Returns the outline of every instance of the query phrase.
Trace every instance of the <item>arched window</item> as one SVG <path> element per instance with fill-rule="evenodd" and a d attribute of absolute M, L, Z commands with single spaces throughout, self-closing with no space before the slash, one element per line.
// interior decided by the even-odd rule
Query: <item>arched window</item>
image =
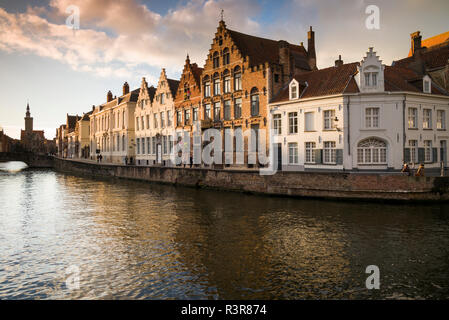
<path fill-rule="evenodd" d="M 242 90 L 242 75 L 241 68 L 240 66 L 236 66 L 234 69 L 234 91 L 238 91 Z"/>
<path fill-rule="evenodd" d="M 357 158 L 359 164 L 387 164 L 387 147 L 386 143 L 382 140 L 375 138 L 369 138 L 359 142 L 357 152 Z"/>
<path fill-rule="evenodd" d="M 219 68 L 220 63 L 219 62 L 219 54 L 218 52 L 214 52 L 213 57 L 213 67 L 215 68 Z"/>
<path fill-rule="evenodd" d="M 226 69 L 223 74 L 223 79 L 224 87 L 223 89 L 224 93 L 230 93 L 231 91 L 231 79 L 229 70 Z"/>
<path fill-rule="evenodd" d="M 190 93 L 190 88 L 188 83 L 185 83 L 184 86 L 184 100 L 186 100 L 190 99 L 191 91 Z"/>
<path fill-rule="evenodd" d="M 228 65 L 230 62 L 230 55 L 229 48 L 225 48 L 223 51 L 223 65 Z"/>
<path fill-rule="evenodd" d="M 220 81 L 219 74 L 217 73 L 215 73 L 213 78 L 214 78 L 213 80 L 214 84 L 214 95 L 217 96 L 215 95 L 219 95 L 221 94 Z"/>
<path fill-rule="evenodd" d="M 259 95 L 258 90 L 255 86 L 251 91 L 251 116 L 258 116 L 259 114 Z"/>
<path fill-rule="evenodd" d="M 210 80 L 209 76 L 205 76 L 203 79 L 204 89 L 204 97 L 210 97 L 211 93 L 211 87 Z"/>

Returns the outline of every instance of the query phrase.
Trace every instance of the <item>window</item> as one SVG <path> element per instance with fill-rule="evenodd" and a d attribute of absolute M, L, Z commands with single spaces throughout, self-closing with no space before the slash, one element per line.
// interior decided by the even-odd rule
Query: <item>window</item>
<path fill-rule="evenodd" d="M 328 110 L 324 111 L 324 130 L 332 130 L 334 126 L 335 110 Z"/>
<path fill-rule="evenodd" d="M 423 129 L 431 129 L 432 127 L 432 110 L 430 109 L 423 109 Z"/>
<path fill-rule="evenodd" d="M 198 112 L 198 107 L 194 107 L 196 108 L 193 108 L 193 121 L 198 121 L 199 117 Z"/>
<path fill-rule="evenodd" d="M 145 125 L 144 116 L 142 116 L 141 119 L 141 129 L 144 130 L 145 130 Z"/>
<path fill-rule="evenodd" d="M 163 154 L 167 154 L 168 146 L 167 136 L 163 136 L 162 138 L 164 139 L 162 139 L 163 143 Z"/>
<path fill-rule="evenodd" d="M 323 163 L 328 164 L 335 164 L 336 162 L 336 142 L 332 141 L 327 141 L 325 142 L 324 143 L 324 156 Z"/>
<path fill-rule="evenodd" d="M 289 134 L 294 134 L 298 133 L 298 116 L 297 112 L 292 112 L 288 114 L 289 122 Z"/>
<path fill-rule="evenodd" d="M 379 108 L 366 108 L 365 111 L 365 124 L 366 128 L 378 128 L 379 126 Z"/>
<path fill-rule="evenodd" d="M 386 144 L 384 141 L 374 138 L 370 138 L 360 142 L 358 145 L 357 158 L 359 164 L 387 164 L 386 153 L 387 151 Z"/>
<path fill-rule="evenodd" d="M 154 128 L 158 128 L 157 118 L 157 114 L 154 114 Z"/>
<path fill-rule="evenodd" d="M 298 87 L 296 83 L 292 83 L 291 86 L 291 97 L 289 98 L 293 99 L 297 99 L 298 97 Z"/>
<path fill-rule="evenodd" d="M 235 91 L 239 91 L 242 90 L 242 75 L 240 66 L 236 66 L 234 70 L 234 89 Z"/>
<path fill-rule="evenodd" d="M 176 112 L 177 116 L 177 126 L 181 126 L 182 124 L 182 116 L 181 111 L 178 111 Z"/>
<path fill-rule="evenodd" d="M 372 73 L 372 84 L 373 86 L 377 86 L 377 73 Z"/>
<path fill-rule="evenodd" d="M 410 162 L 413 163 L 417 163 L 418 161 L 418 144 L 417 140 L 411 140 L 409 141 L 410 155 Z"/>
<path fill-rule="evenodd" d="M 306 113 L 305 114 L 305 131 L 314 131 L 314 112 L 308 112 Z"/>
<path fill-rule="evenodd" d="M 210 97 L 211 95 L 211 86 L 210 81 L 208 75 L 206 78 L 205 76 L 204 89 L 204 97 Z"/>
<path fill-rule="evenodd" d="M 237 119 L 241 118 L 242 110 L 242 99 L 240 98 L 238 98 L 234 100 L 234 118 Z"/>
<path fill-rule="evenodd" d="M 417 127 L 417 108 L 409 108 L 408 111 L 408 127 L 411 129 L 416 129 Z"/>
<path fill-rule="evenodd" d="M 308 163 L 315 163 L 315 155 L 316 143 L 314 142 L 306 142 L 305 145 L 305 152 L 306 150 L 305 158 L 305 162 Z"/>
<path fill-rule="evenodd" d="M 167 111 L 167 125 L 169 128 L 172 124 L 172 120 L 171 111 Z"/>
<path fill-rule="evenodd" d="M 126 144 L 125 143 L 125 135 L 123 135 L 122 138 L 122 151 L 125 151 Z"/>
<path fill-rule="evenodd" d="M 211 106 L 210 104 L 206 104 L 204 107 L 205 117 L 205 119 L 211 119 Z"/>
<path fill-rule="evenodd" d="M 224 119 L 226 120 L 230 120 L 231 118 L 231 102 L 230 100 L 226 100 L 225 102 L 224 100 Z"/>
<path fill-rule="evenodd" d="M 274 133 L 278 135 L 280 135 L 282 131 L 281 128 L 282 127 L 281 114 L 277 114 L 273 115 L 273 123 Z"/>
<path fill-rule="evenodd" d="M 213 57 L 213 68 L 218 68 L 220 64 L 219 61 L 219 54 L 218 52 L 214 52 Z"/>
<path fill-rule="evenodd" d="M 220 102 L 215 102 L 214 105 L 214 119 L 215 121 L 220 120 Z"/>
<path fill-rule="evenodd" d="M 224 93 L 230 93 L 231 91 L 231 80 L 229 75 L 228 75 L 224 77 Z"/>
<path fill-rule="evenodd" d="M 139 119 L 140 118 L 136 117 L 136 130 L 139 131 Z"/>
<path fill-rule="evenodd" d="M 160 114 L 161 124 L 161 128 L 164 128 L 165 126 L 165 112 L 161 112 Z"/>
<path fill-rule="evenodd" d="M 152 154 L 155 155 L 157 151 L 156 142 L 156 137 L 152 137 Z"/>
<path fill-rule="evenodd" d="M 226 47 L 223 51 L 223 65 L 228 65 L 230 62 L 230 55 L 228 47 L 227 49 Z"/>
<path fill-rule="evenodd" d="M 251 91 L 251 116 L 258 116 L 259 114 L 259 97 L 258 90 L 257 88 L 253 88 Z"/>
<path fill-rule="evenodd" d="M 288 144 L 289 156 L 289 164 L 298 164 L 298 144 L 296 143 L 290 143 Z"/>
<path fill-rule="evenodd" d="M 214 95 L 220 95 L 221 93 L 220 82 L 220 78 L 219 80 L 218 74 L 217 74 L 213 81 L 214 81 Z"/>
<path fill-rule="evenodd" d="M 137 146 L 137 154 L 140 154 L 140 138 L 137 138 L 136 140 L 137 144 L 136 142 Z"/>
<path fill-rule="evenodd" d="M 146 123 L 147 129 L 150 129 L 150 119 L 149 115 L 146 115 Z"/>
<path fill-rule="evenodd" d="M 370 86 L 370 75 L 369 73 L 365 73 L 365 86 Z"/>
<path fill-rule="evenodd" d="M 147 144 L 147 154 L 151 154 L 151 142 L 149 137 L 146 138 Z"/>
<path fill-rule="evenodd" d="M 185 115 L 184 113 L 185 117 L 185 125 L 189 125 L 190 123 L 190 110 L 185 110 Z"/>
<path fill-rule="evenodd" d="M 423 92 L 426 93 L 430 93 L 431 91 L 430 81 L 428 80 L 423 80 Z"/>
<path fill-rule="evenodd" d="M 145 154 L 145 138 L 142 138 L 141 141 L 142 148 L 141 151 L 142 149 L 142 154 Z"/>
<path fill-rule="evenodd" d="M 164 93 L 161 93 L 160 96 L 160 104 L 165 104 L 165 98 L 163 97 L 165 97 Z"/>
<path fill-rule="evenodd" d="M 120 151 L 120 137 L 118 134 L 116 138 L 117 147 L 117 151 Z"/>
<path fill-rule="evenodd" d="M 425 162 L 432 162 L 432 141 L 430 140 L 426 140 L 424 141 L 425 157 Z"/>
<path fill-rule="evenodd" d="M 279 74 L 275 74 L 274 77 L 274 79 L 275 83 L 279 83 Z"/>
<path fill-rule="evenodd" d="M 437 110 L 437 129 L 443 130 L 446 129 L 445 126 L 445 111 L 443 110 Z"/>
<path fill-rule="evenodd" d="M 191 95 L 190 88 L 189 89 L 189 85 L 190 84 L 186 83 L 184 85 L 184 100 L 189 100 Z"/>

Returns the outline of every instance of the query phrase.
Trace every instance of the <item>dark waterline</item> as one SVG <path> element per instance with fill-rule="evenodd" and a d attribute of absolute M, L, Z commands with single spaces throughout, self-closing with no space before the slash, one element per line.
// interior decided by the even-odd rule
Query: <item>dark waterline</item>
<path fill-rule="evenodd" d="M 167 186 L 120 180 L 99 180 L 60 174 L 49 170 L 28 170 L 17 173 L 0 172 L 0 299 L 227 299 L 449 299 L 449 204 L 419 205 L 320 201 L 268 197 Z M 381 273 L 380 290 L 367 290 L 365 268 L 369 265 L 378 265 Z M 80 290 L 68 290 L 66 281 L 78 267 L 80 273 Z"/>

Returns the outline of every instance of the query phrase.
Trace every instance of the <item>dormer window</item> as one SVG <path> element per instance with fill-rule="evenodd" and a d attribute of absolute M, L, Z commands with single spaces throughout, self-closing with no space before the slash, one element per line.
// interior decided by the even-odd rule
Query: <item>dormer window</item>
<path fill-rule="evenodd" d="M 426 93 L 431 93 L 431 80 L 429 76 L 425 76 L 423 79 L 423 92 Z"/>
<path fill-rule="evenodd" d="M 293 80 L 290 85 L 290 100 L 298 99 L 298 83 L 294 80 Z"/>
<path fill-rule="evenodd" d="M 373 87 L 377 86 L 377 73 L 373 72 L 365 72 L 365 86 L 373 86 Z"/>

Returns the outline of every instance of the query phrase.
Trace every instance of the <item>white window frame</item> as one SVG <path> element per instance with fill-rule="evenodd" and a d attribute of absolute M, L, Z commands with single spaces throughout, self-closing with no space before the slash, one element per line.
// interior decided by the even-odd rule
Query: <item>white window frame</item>
<path fill-rule="evenodd" d="M 292 143 L 288 143 L 288 156 L 289 164 L 292 165 L 297 165 L 299 162 L 299 158 L 298 143 L 296 142 L 290 142 Z"/>
<path fill-rule="evenodd" d="M 380 128 L 380 108 L 378 107 L 369 107 L 365 108 L 365 128 Z"/>
<path fill-rule="evenodd" d="M 336 164 L 336 142 L 334 141 L 324 141 L 323 144 L 323 163 L 326 164 Z"/>
<path fill-rule="evenodd" d="M 437 129 L 440 130 L 445 130 L 446 128 L 446 121 L 445 116 L 446 118 L 446 114 L 445 110 L 437 110 Z"/>
<path fill-rule="evenodd" d="M 423 111 L 423 121 L 422 125 L 423 129 L 432 129 L 432 109 L 426 108 L 424 108 Z"/>
<path fill-rule="evenodd" d="M 417 129 L 418 127 L 418 109 L 415 107 L 409 107 L 408 110 L 408 128 L 411 129 Z M 412 124 L 414 125 L 411 125 Z"/>
<path fill-rule="evenodd" d="M 335 109 L 331 109 L 327 110 L 324 110 L 323 113 L 323 126 L 324 130 L 333 130 L 334 128 Z M 326 122 L 328 121 L 329 126 L 326 126 Z M 329 115 L 330 113 L 330 117 Z"/>
<path fill-rule="evenodd" d="M 315 154 L 316 147 L 316 143 L 314 142 L 305 142 L 305 163 L 313 164 L 316 163 Z"/>
<path fill-rule="evenodd" d="M 273 124 L 274 134 L 279 135 L 283 134 L 282 133 L 282 115 L 280 114 L 274 114 L 273 117 Z"/>
<path fill-rule="evenodd" d="M 298 129 L 299 125 L 299 121 L 298 120 L 299 116 L 297 111 L 293 111 L 288 113 L 288 133 L 291 134 L 296 134 L 300 131 Z"/>

